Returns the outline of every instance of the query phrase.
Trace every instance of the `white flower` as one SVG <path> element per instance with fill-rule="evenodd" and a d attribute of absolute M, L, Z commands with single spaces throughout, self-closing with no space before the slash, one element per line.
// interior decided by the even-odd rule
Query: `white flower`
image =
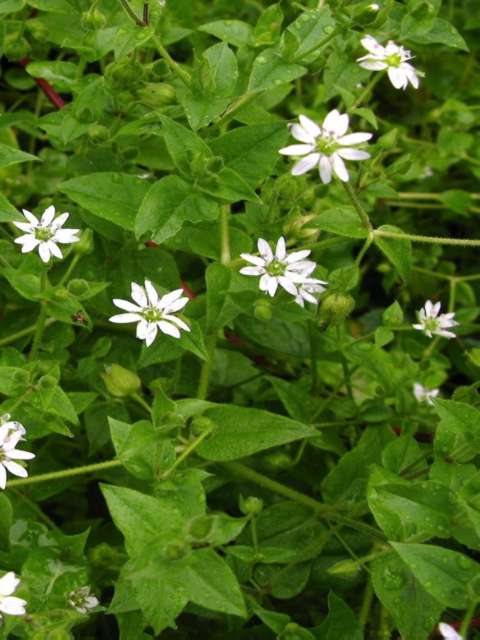
<path fill-rule="evenodd" d="M 347 182 L 350 178 L 343 160 L 367 160 L 371 155 L 365 151 L 353 148 L 353 146 L 366 142 L 372 137 L 371 133 L 362 132 L 346 134 L 349 124 L 349 115 L 341 114 L 336 110 L 332 110 L 325 118 L 321 127 L 304 115 L 299 115 L 299 124 L 290 125 L 290 132 L 295 139 L 302 143 L 288 146 L 279 150 L 281 155 L 302 157 L 292 168 L 292 175 L 302 175 L 318 166 L 322 182 L 326 184 L 331 183 L 332 173 L 336 174 L 340 180 Z"/>
<path fill-rule="evenodd" d="M 406 89 L 409 82 L 416 90 L 419 86 L 419 74 L 415 69 L 408 61 L 413 58 L 411 52 L 389 40 L 385 47 L 379 44 L 376 39 L 368 35 L 361 40 L 362 46 L 370 53 L 357 59 L 361 67 L 370 70 L 377 71 L 386 69 L 390 80 L 393 86 L 397 89 Z"/>
<path fill-rule="evenodd" d="M 7 572 L 0 580 L 0 612 L 10 615 L 24 615 L 27 602 L 20 598 L 11 595 L 15 592 L 20 582 L 13 572 Z"/>
<path fill-rule="evenodd" d="M 424 332 L 431 339 L 434 334 L 440 336 L 447 338 L 455 338 L 456 336 L 453 332 L 445 330 L 459 325 L 454 319 L 455 313 L 440 314 L 441 305 L 440 301 L 435 304 L 428 300 L 422 309 L 417 313 L 419 324 L 413 324 L 413 328 Z"/>
<path fill-rule="evenodd" d="M 368 9 L 375 12 L 380 10 L 381 7 L 380 6 L 378 3 L 373 3 L 368 6 Z"/>
<path fill-rule="evenodd" d="M 285 239 L 280 237 L 276 245 L 275 255 L 269 244 L 263 239 L 259 239 L 257 245 L 260 256 L 242 253 L 241 258 L 255 266 L 248 266 L 241 269 L 240 274 L 250 276 L 260 276 L 259 288 L 273 297 L 276 293 L 279 285 L 286 291 L 295 297 L 299 295 L 297 286 L 307 280 L 316 267 L 316 262 L 305 260 L 310 254 L 310 250 L 302 250 L 287 254 Z"/>
<path fill-rule="evenodd" d="M 68 598 L 68 604 L 78 612 L 84 614 L 88 613 L 88 610 L 96 607 L 100 604 L 98 598 L 91 594 L 91 590 L 89 586 L 83 586 L 85 587 L 80 587 L 69 593 Z"/>
<path fill-rule="evenodd" d="M 146 346 L 150 346 L 155 339 L 159 330 L 164 333 L 175 338 L 180 338 L 180 329 L 190 331 L 189 326 L 173 314 L 183 309 L 190 299 L 183 297 L 183 289 L 174 290 L 160 298 L 155 288 L 149 280 L 145 280 L 145 286 L 143 287 L 135 283 L 131 283 L 131 296 L 134 302 L 120 299 L 114 299 L 113 304 L 128 313 L 120 314 L 111 317 L 110 321 L 116 323 L 137 323 L 136 337 L 145 341 Z"/>
<path fill-rule="evenodd" d="M 24 478 L 28 477 L 27 469 L 13 460 L 29 460 L 35 457 L 33 453 L 21 450 L 15 448 L 25 432 L 23 426 L 18 423 L 6 422 L 0 426 L 0 488 L 5 490 L 7 477 L 7 470 L 13 475 Z"/>
<path fill-rule="evenodd" d="M 413 388 L 414 395 L 416 399 L 420 403 L 425 402 L 433 406 L 433 400 L 439 395 L 440 389 L 428 389 L 419 383 L 414 383 Z"/>
<path fill-rule="evenodd" d="M 445 640 L 463 640 L 462 636 L 457 633 L 453 627 L 448 624 L 444 623 L 439 623 L 438 628 L 439 632 Z"/>
<path fill-rule="evenodd" d="M 79 229 L 64 229 L 62 228 L 69 217 L 70 213 L 62 213 L 55 220 L 55 206 L 50 206 L 44 212 L 40 220 L 29 211 L 24 209 L 23 212 L 27 222 L 18 222 L 14 221 L 14 225 L 21 230 L 25 232 L 25 234 L 15 239 L 15 243 L 22 245 L 22 253 L 27 253 L 33 251 L 38 248 L 38 252 L 43 262 L 47 264 L 52 256 L 62 259 L 63 255 L 57 244 L 71 244 L 79 241 L 78 233 Z"/>
<path fill-rule="evenodd" d="M 19 436 L 17 442 L 20 440 L 25 440 L 26 428 L 19 422 L 10 420 L 11 417 L 10 414 L 6 414 L 0 417 L 0 427 L 4 425 L 8 427 L 8 432 L 5 441 L 12 437 Z"/>
<path fill-rule="evenodd" d="M 304 308 L 305 301 L 317 305 L 318 301 L 314 294 L 319 294 L 325 292 L 327 282 L 312 278 L 306 278 L 297 288 L 298 294 L 295 299 L 295 302 Z"/>

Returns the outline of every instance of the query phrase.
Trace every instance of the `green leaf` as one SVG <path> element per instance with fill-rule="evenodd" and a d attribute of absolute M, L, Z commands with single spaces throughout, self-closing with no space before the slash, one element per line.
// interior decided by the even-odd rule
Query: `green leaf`
<path fill-rule="evenodd" d="M 59 61 L 38 61 L 29 63 L 26 67 L 27 73 L 35 78 L 42 78 L 53 84 L 58 91 L 67 91 L 71 90 L 73 84 L 77 81 L 78 73 L 77 65 L 71 62 Z"/>
<path fill-rule="evenodd" d="M 207 159 L 212 157 L 212 153 L 207 144 L 195 133 L 172 119 L 165 116 L 160 117 L 163 126 L 165 143 L 175 165 L 184 176 L 191 176 L 191 171 L 192 161 L 203 158 Z"/>
<path fill-rule="evenodd" d="M 278 150 L 285 144 L 288 137 L 288 128 L 283 124 L 271 124 L 265 125 L 261 124 L 236 128 L 211 141 L 210 146 L 213 152 L 224 159 L 226 166 L 238 173 L 248 184 L 254 188 L 271 174 L 275 165 L 279 159 Z"/>
<path fill-rule="evenodd" d="M 391 615 L 404 640 L 427 640 L 438 621 L 443 607 L 420 583 L 407 565 L 394 552 L 377 558 L 371 564 L 372 580 L 375 592 L 381 603 Z"/>
<path fill-rule="evenodd" d="M 392 542 L 392 546 L 411 571 L 415 577 L 425 590 L 443 606 L 462 610 L 468 606 L 475 593 L 474 586 L 480 578 L 480 565 L 461 553 L 437 546 L 420 544 L 408 544 Z"/>
<path fill-rule="evenodd" d="M 415 15 L 406 15 L 401 24 L 401 37 L 422 44 L 429 44 L 434 43 L 443 44 L 447 46 L 465 51 L 470 51 L 464 39 L 453 25 L 446 20 L 437 17 L 420 20 Z"/>
<path fill-rule="evenodd" d="M 10 501 L 6 495 L 3 492 L 0 496 L 0 551 L 8 551 L 10 547 L 10 531 L 13 521 L 13 510 Z"/>
<path fill-rule="evenodd" d="M 208 33 L 235 46 L 240 47 L 247 45 L 250 43 L 252 35 L 252 28 L 248 23 L 238 20 L 217 20 L 219 21 L 210 22 L 199 27 L 198 30 Z"/>
<path fill-rule="evenodd" d="M 227 98 L 232 96 L 236 86 L 238 78 L 238 67 L 235 55 L 226 43 L 219 43 L 209 48 L 203 52 L 202 56 L 205 62 L 202 80 L 202 86 L 204 93 L 217 97 Z"/>
<path fill-rule="evenodd" d="M 269 448 L 292 442 L 299 439 L 312 437 L 316 435 L 316 431 L 310 427 L 294 420 L 262 410 L 239 407 L 231 405 L 222 405 L 205 411 L 204 415 L 214 423 L 215 427 L 211 437 L 203 442 L 197 450 L 200 455 L 208 460 L 223 461 L 233 460 L 244 457 Z"/>
<path fill-rule="evenodd" d="M 253 64 L 248 87 L 248 91 L 258 92 L 276 88 L 282 84 L 286 84 L 301 77 L 307 73 L 307 68 L 298 64 L 286 62 L 277 48 L 271 48 L 263 51 L 257 56 Z"/>
<path fill-rule="evenodd" d="M 191 331 L 190 332 L 182 331 L 180 339 L 177 339 L 161 334 L 150 347 L 143 346 L 139 361 L 139 368 L 143 368 L 158 363 L 167 362 L 179 358 L 185 350 L 191 352 L 202 360 L 207 360 L 207 353 L 205 344 L 203 334 L 199 325 L 196 321 L 188 319 Z"/>
<path fill-rule="evenodd" d="M 153 548 L 157 549 L 168 544 L 171 540 L 175 540 L 182 530 L 184 522 L 177 509 L 166 503 L 159 498 L 152 497 L 131 489 L 102 484 L 101 489 L 107 503 L 111 515 L 116 526 L 123 534 L 127 551 L 131 556 L 147 552 Z"/>
<path fill-rule="evenodd" d="M 135 223 L 135 232 L 138 237 L 147 236 L 160 244 L 177 233 L 185 222 L 199 222 L 216 219 L 219 213 L 218 205 L 211 199 L 194 190 L 192 186 L 177 176 L 173 175 L 162 178 L 153 184 L 140 205 Z"/>
<path fill-rule="evenodd" d="M 320 213 L 309 225 L 331 233 L 352 238 L 367 238 L 367 231 L 360 220 L 357 213 L 353 207 L 344 206 L 325 210 Z"/>
<path fill-rule="evenodd" d="M 396 327 L 400 326 L 403 322 L 404 318 L 404 314 L 402 309 L 400 305 L 396 300 L 390 306 L 386 308 L 382 315 L 382 318 L 385 325 L 389 327 Z"/>
<path fill-rule="evenodd" d="M 96 216 L 128 230 L 133 230 L 135 225 L 135 216 L 150 186 L 147 182 L 129 174 L 109 172 L 100 172 L 73 178 L 61 184 L 59 189 L 75 202 L 89 211 Z"/>
<path fill-rule="evenodd" d="M 379 236 L 375 236 L 375 243 L 382 252 L 393 265 L 403 280 L 406 282 L 410 279 L 412 258 L 411 251 L 411 242 L 407 239 L 388 238 Z M 378 230 L 398 233 L 403 234 L 403 231 L 397 227 L 390 225 L 382 225 Z"/>
<path fill-rule="evenodd" d="M 353 612 L 347 604 L 340 598 L 333 593 L 330 593 L 328 599 L 329 613 L 326 619 L 322 624 L 319 630 L 322 640 L 363 640 L 364 637 L 362 628 Z"/>
<path fill-rule="evenodd" d="M 436 454 L 455 462 L 467 462 L 473 459 L 480 451 L 480 411 L 468 404 L 439 398 L 435 403 L 435 410 L 441 419 L 435 434 L 434 449 Z"/>
<path fill-rule="evenodd" d="M 329 40 L 334 29 L 335 23 L 330 8 L 325 6 L 320 9 L 315 9 L 302 12 L 295 21 L 288 26 L 287 31 L 293 34 L 298 44 L 298 47 L 295 52 L 295 60 L 301 60 L 305 58 L 309 61 L 316 59 L 322 52 L 322 46 L 324 42 Z"/>
<path fill-rule="evenodd" d="M 22 391 L 28 386 L 29 380 L 29 373 L 23 369 L 16 367 L 4 366 L 0 366 L 0 394 L 7 396 L 21 395 Z"/>
<path fill-rule="evenodd" d="M 10 222 L 15 220 L 20 221 L 22 218 L 16 209 L 4 195 L 0 193 L 0 222 Z"/>
<path fill-rule="evenodd" d="M 31 161 L 35 161 L 39 160 L 37 157 L 31 154 L 23 152 L 16 148 L 0 143 L 0 168 L 5 167 L 24 162 Z M 1 14 L 1 8 L 0 11 Z"/>

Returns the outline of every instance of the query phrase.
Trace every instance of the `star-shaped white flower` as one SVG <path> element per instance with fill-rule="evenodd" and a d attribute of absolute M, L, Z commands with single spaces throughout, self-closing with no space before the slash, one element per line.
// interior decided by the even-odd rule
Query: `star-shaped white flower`
<path fill-rule="evenodd" d="M 0 427 L 0 488 L 5 489 L 7 481 L 7 471 L 16 476 L 23 478 L 29 477 L 26 468 L 14 461 L 17 460 L 30 460 L 34 458 L 35 454 L 15 448 L 19 441 L 23 439 L 24 429 L 19 423 L 5 422 Z"/>
<path fill-rule="evenodd" d="M 16 577 L 14 572 L 9 572 L 0 579 L 0 612 L 9 615 L 24 615 L 27 602 L 20 598 L 11 595 L 16 591 L 21 581 Z"/>
<path fill-rule="evenodd" d="M 346 134 L 349 126 L 349 116 L 333 109 L 328 114 L 320 126 L 304 115 L 299 115 L 299 122 L 290 126 L 290 131 L 293 137 L 301 143 L 288 146 L 279 150 L 281 155 L 301 157 L 294 165 L 291 172 L 295 176 L 302 175 L 318 166 L 322 182 L 326 184 L 330 183 L 334 172 L 340 180 L 346 182 L 350 179 L 344 160 L 353 160 L 357 161 L 369 159 L 370 153 L 352 147 L 366 142 L 372 137 L 371 133 L 362 132 Z"/>
<path fill-rule="evenodd" d="M 78 612 L 83 614 L 87 614 L 89 610 L 99 606 L 99 601 L 97 597 L 91 594 L 91 590 L 90 586 L 83 586 L 85 587 L 80 587 L 69 593 L 68 598 L 68 604 Z"/>
<path fill-rule="evenodd" d="M 21 440 L 25 440 L 26 429 L 20 422 L 11 420 L 11 414 L 5 414 L 0 417 L 0 427 L 5 426 L 9 429 L 5 440 L 7 440 L 11 437 L 18 436 L 17 441 Z"/>
<path fill-rule="evenodd" d="M 131 283 L 131 296 L 134 302 L 120 299 L 114 299 L 113 304 L 127 313 L 111 316 L 110 321 L 114 323 L 137 323 L 136 337 L 145 341 L 146 346 L 150 346 L 156 338 L 159 330 L 163 333 L 178 339 L 181 334 L 179 330 L 190 331 L 190 327 L 174 314 L 184 308 L 190 299 L 183 297 L 183 289 L 177 289 L 165 295 L 160 298 L 154 286 L 149 280 L 145 280 L 144 287 L 135 283 Z"/>
<path fill-rule="evenodd" d="M 424 332 L 430 338 L 436 335 L 448 338 L 455 338 L 456 334 L 446 329 L 458 326 L 458 322 L 454 321 L 455 313 L 452 312 L 440 315 L 441 305 L 440 301 L 435 304 L 428 300 L 422 309 L 417 313 L 418 319 L 418 324 L 413 324 L 413 328 Z"/>
<path fill-rule="evenodd" d="M 55 219 L 55 206 L 50 206 L 44 212 L 40 220 L 29 211 L 24 209 L 23 212 L 27 222 L 18 222 L 14 221 L 14 225 L 25 233 L 15 239 L 15 243 L 22 245 L 22 253 L 27 253 L 37 249 L 40 257 L 44 263 L 48 263 L 52 256 L 62 259 L 63 255 L 57 244 L 71 244 L 79 241 L 78 233 L 79 229 L 64 229 L 62 228 L 69 217 L 70 213 L 62 213 Z"/>
<path fill-rule="evenodd" d="M 426 403 L 433 406 L 433 400 L 439 395 L 440 391 L 439 389 L 428 389 L 419 383 L 414 383 L 413 388 L 414 396 L 419 403 L 427 402 Z"/>
<path fill-rule="evenodd" d="M 242 258 L 253 266 L 244 267 L 239 271 L 243 275 L 260 277 L 259 288 L 273 298 L 279 286 L 296 298 L 298 294 L 298 285 L 306 280 L 316 268 L 316 262 L 305 260 L 310 254 L 310 250 L 302 250 L 287 254 L 285 239 L 280 237 L 276 245 L 275 254 L 265 239 L 259 239 L 257 245 L 260 256 L 244 253 L 240 254 Z"/>
<path fill-rule="evenodd" d="M 295 302 L 304 308 L 305 301 L 313 304 L 318 305 L 318 299 L 314 296 L 323 293 L 326 289 L 327 282 L 313 278 L 306 278 L 297 288 L 298 294 L 295 299 Z"/>
<path fill-rule="evenodd" d="M 446 623 L 439 623 L 438 628 L 439 632 L 445 640 L 463 640 L 462 636 L 456 632 L 456 630 L 450 625 Z"/>
<path fill-rule="evenodd" d="M 416 90 L 419 86 L 419 73 L 415 69 L 408 61 L 413 58 L 411 52 L 391 41 L 390 40 L 384 48 L 373 36 L 368 35 L 361 40 L 362 45 L 368 52 L 368 54 L 357 59 L 361 67 L 369 70 L 378 71 L 387 69 L 388 76 L 393 86 L 397 89 L 406 89 L 409 82 Z"/>

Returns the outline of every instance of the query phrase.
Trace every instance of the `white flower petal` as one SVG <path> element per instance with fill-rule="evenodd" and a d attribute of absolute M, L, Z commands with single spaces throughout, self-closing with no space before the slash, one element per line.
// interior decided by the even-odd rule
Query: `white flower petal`
<path fill-rule="evenodd" d="M 131 286 L 131 296 L 134 301 L 142 308 L 147 307 L 148 303 L 146 293 L 143 287 L 132 281 Z"/>
<path fill-rule="evenodd" d="M 44 212 L 41 218 L 41 222 L 40 223 L 42 226 L 47 227 L 51 224 L 55 216 L 55 207 L 51 204 Z"/>
<path fill-rule="evenodd" d="M 29 211 L 24 209 L 22 209 L 22 211 L 26 219 L 35 227 L 39 225 L 39 221 L 35 215 Z"/>
<path fill-rule="evenodd" d="M 21 248 L 22 253 L 27 253 L 32 251 L 36 249 L 41 242 L 32 235 L 25 235 L 19 237 L 15 239 L 15 243 L 22 244 L 22 250 Z"/>
<path fill-rule="evenodd" d="M 391 82 L 393 86 L 397 89 L 405 89 L 408 83 L 407 78 L 405 72 L 401 69 L 397 67 L 389 67 L 387 72 Z"/>
<path fill-rule="evenodd" d="M 0 463 L 0 489 L 4 490 L 6 486 L 7 476 L 6 471 L 2 463 Z"/>
<path fill-rule="evenodd" d="M 296 287 L 294 283 L 289 279 L 283 276 L 279 276 L 278 281 L 280 285 L 284 289 L 289 293 L 294 296 L 297 296 L 298 292 Z"/>
<path fill-rule="evenodd" d="M 166 321 L 173 324 L 182 329 L 186 331 L 190 332 L 191 330 L 188 324 L 187 324 L 182 320 L 176 316 L 168 314 L 165 314 L 163 318 Z"/>
<path fill-rule="evenodd" d="M 245 267 L 240 269 L 240 274 L 248 276 L 259 276 L 265 273 L 265 269 L 262 267 Z"/>
<path fill-rule="evenodd" d="M 136 329 L 136 337 L 141 340 L 145 340 L 145 339 L 149 332 L 149 324 L 146 320 L 142 318 L 138 323 Z"/>
<path fill-rule="evenodd" d="M 79 229 L 60 229 L 55 232 L 55 234 L 52 239 L 56 242 L 63 244 L 68 244 L 77 242 L 81 239 L 78 237 Z"/>
<path fill-rule="evenodd" d="M 164 308 L 164 313 L 167 314 L 171 314 L 179 311 L 185 307 L 188 303 L 190 298 L 186 297 L 182 297 L 174 301 Z"/>
<path fill-rule="evenodd" d="M 163 320 L 162 320 L 157 323 L 158 328 L 165 334 L 178 339 L 181 337 L 181 333 L 177 327 L 171 323 Z"/>
<path fill-rule="evenodd" d="M 145 289 L 147 296 L 148 299 L 151 306 L 156 307 L 158 303 L 159 299 L 158 293 L 153 285 L 150 280 L 145 280 Z"/>
<path fill-rule="evenodd" d="M 169 306 L 180 298 L 184 295 L 184 291 L 181 287 L 167 294 L 163 295 L 159 301 L 158 306 L 161 310 Z M 188 297 L 187 300 L 188 303 Z"/>
<path fill-rule="evenodd" d="M 121 299 L 113 299 L 113 304 L 119 308 L 126 311 L 136 313 L 140 313 L 142 310 L 142 308 L 136 305 L 129 301 Z"/>
<path fill-rule="evenodd" d="M 343 136 L 337 140 L 338 144 L 345 146 L 355 145 L 360 144 L 366 142 L 372 138 L 373 134 L 366 132 L 356 132 L 358 133 L 353 133 Z"/>
<path fill-rule="evenodd" d="M 338 154 L 339 153 L 334 153 L 332 157 L 333 165 L 333 170 L 342 182 L 348 182 L 349 178 L 349 174 L 346 168 L 345 164 L 342 159 Z"/>
<path fill-rule="evenodd" d="M 27 603 L 25 600 L 12 596 L 10 596 L 0 600 L 0 611 L 6 614 L 11 615 L 24 615 Z"/>
<path fill-rule="evenodd" d="M 2 463 L 9 472 L 14 475 L 19 477 L 24 478 L 28 477 L 28 473 L 26 469 L 22 466 L 8 459 L 4 459 Z"/>
<path fill-rule="evenodd" d="M 261 276 L 259 283 L 259 289 L 262 291 L 268 291 L 268 286 L 271 276 L 267 273 L 266 273 Z"/>
<path fill-rule="evenodd" d="M 361 39 L 361 43 L 364 48 L 371 53 L 378 55 L 383 55 L 385 50 L 383 46 L 371 35 L 367 35 Z"/>
<path fill-rule="evenodd" d="M 322 126 L 323 130 L 325 130 L 333 133 L 337 136 L 343 136 L 346 132 L 348 128 L 349 122 L 349 118 L 347 114 L 340 114 L 338 110 L 334 109 L 327 114 L 324 121 Z"/>
<path fill-rule="evenodd" d="M 276 245 L 275 256 L 279 261 L 283 261 L 287 255 L 286 250 L 286 246 L 285 239 L 282 235 L 278 240 Z"/>
<path fill-rule="evenodd" d="M 30 460 L 31 459 L 35 458 L 35 454 L 30 452 L 25 451 L 16 449 L 12 449 L 8 451 L 8 457 L 12 459 Z"/>
<path fill-rule="evenodd" d="M 35 226 L 27 222 L 23 222 L 13 221 L 13 224 L 19 229 L 25 232 L 26 233 L 32 233 Z"/>
<path fill-rule="evenodd" d="M 311 134 L 307 131 L 299 124 L 296 123 L 289 126 L 289 130 L 293 138 L 301 142 L 308 144 L 314 144 L 316 136 Z"/>
<path fill-rule="evenodd" d="M 304 157 L 295 164 L 292 169 L 291 173 L 295 176 L 303 175 L 315 167 L 318 163 L 320 159 L 320 153 L 314 153 Z"/>
<path fill-rule="evenodd" d="M 152 342 L 153 343 L 157 336 L 158 332 L 157 325 L 152 323 L 149 323 L 147 328 L 147 332 L 145 338 L 145 343 L 147 347 L 151 346 Z"/>
<path fill-rule="evenodd" d="M 295 144 L 283 148 L 279 150 L 280 154 L 288 156 L 302 156 L 310 153 L 315 149 L 315 145 L 311 144 Z"/>
<path fill-rule="evenodd" d="M 382 61 L 367 57 L 364 59 L 359 59 L 359 66 L 367 70 L 378 71 L 386 69 L 388 65 Z"/>
<path fill-rule="evenodd" d="M 347 160 L 351 160 L 358 161 L 365 160 L 371 157 L 369 153 L 365 151 L 351 148 L 340 148 L 342 149 L 337 149 L 336 154 L 342 158 Z"/>
<path fill-rule="evenodd" d="M 332 164 L 329 157 L 323 155 L 320 160 L 319 167 L 320 175 L 321 179 L 324 184 L 328 184 L 331 182 L 332 174 Z"/>
<path fill-rule="evenodd" d="M 300 115 L 299 120 L 300 124 L 306 132 L 314 138 L 318 137 L 321 133 L 321 128 L 311 119 L 304 115 Z"/>
<path fill-rule="evenodd" d="M 284 260 L 284 262 L 290 265 L 294 263 L 300 261 L 302 261 L 311 254 L 311 250 L 301 250 L 299 251 L 293 252 L 288 255 Z"/>
<path fill-rule="evenodd" d="M 142 320 L 142 316 L 134 313 L 126 313 L 122 314 L 118 314 L 110 317 L 109 322 L 121 324 L 128 323 L 138 322 Z"/>
<path fill-rule="evenodd" d="M 41 242 L 39 245 L 38 249 L 39 251 L 39 255 L 41 259 L 44 263 L 48 263 L 51 257 L 50 252 L 49 244 L 45 242 Z"/>
<path fill-rule="evenodd" d="M 438 629 L 444 640 L 462 640 L 462 637 L 456 631 L 453 627 L 448 624 L 444 623 L 439 623 Z"/>
<path fill-rule="evenodd" d="M 70 215 L 69 213 L 65 212 L 61 214 L 50 224 L 52 230 L 58 230 L 65 224 L 68 219 Z"/>
<path fill-rule="evenodd" d="M 246 253 L 241 253 L 240 256 L 242 259 L 254 265 L 259 267 L 263 267 L 265 264 L 265 260 L 261 257 Z"/>
<path fill-rule="evenodd" d="M 267 287 L 268 294 L 272 297 L 274 297 L 278 287 L 278 279 L 275 277 L 270 276 L 268 283 L 268 289 Z"/>
<path fill-rule="evenodd" d="M 0 596 L 9 596 L 14 593 L 20 583 L 20 581 L 16 576 L 14 572 L 7 572 L 0 580 Z"/>
<path fill-rule="evenodd" d="M 61 251 L 55 242 L 51 240 L 47 241 L 47 242 L 50 253 L 52 255 L 62 260 L 63 256 L 63 255 Z"/>
<path fill-rule="evenodd" d="M 258 250 L 260 254 L 265 261 L 270 262 L 273 258 L 273 253 L 271 248 L 269 244 L 264 239 L 260 238 L 257 243 Z"/>

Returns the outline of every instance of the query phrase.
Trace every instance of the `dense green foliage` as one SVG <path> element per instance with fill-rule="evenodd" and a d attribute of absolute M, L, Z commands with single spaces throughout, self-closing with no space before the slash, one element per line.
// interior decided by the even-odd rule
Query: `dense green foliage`
<path fill-rule="evenodd" d="M 15 595 L 26 600 L 26 615 L 2 614 L 1 638 L 62 639 L 357 640 L 428 640 L 440 620 L 454 624 L 464 638 L 475 638 L 475 609 L 480 600 L 480 501 L 479 303 L 480 19 L 477 0 L 380 0 L 377 7 L 367 0 L 237 0 L 128 0 L 0 0 L 1 102 L 0 137 L 0 411 L 26 427 L 19 449 L 35 453 L 35 459 L 21 462 L 28 471 L 10 475 L 5 434 L 0 432 L 0 470 L 9 473 L 0 501 L 0 573 L 15 572 L 21 582 Z M 347 162 L 350 180 L 322 183 L 317 169 L 296 177 L 279 150 L 294 143 L 287 126 L 303 115 L 320 124 L 332 109 L 349 114 L 351 131 L 373 133 L 364 162 Z M 273 245 L 284 235 L 288 252 L 309 249 L 317 265 L 313 277 L 329 283 L 316 304 L 300 305 L 282 288 L 272 297 L 259 290 L 259 279 L 239 273 L 247 264 L 240 253 L 255 254 L 259 237 Z M 108 322 L 118 311 L 112 299 L 130 300 L 131 283 L 152 282 L 161 296 L 182 287 L 186 297 L 176 318 L 179 339 L 160 330 L 150 346 L 136 338 L 134 325 Z M 67 227 L 81 230 L 80 241 L 62 244 L 63 260 L 18 245 L 24 208 L 39 216 L 51 205 L 70 216 Z M 385 45 L 390 39 L 412 51 L 421 86 L 395 90 L 385 72 L 363 69 L 356 60 L 367 53 L 360 42 L 368 33 Z M 428 299 L 455 315 L 454 337 L 429 336 L 411 326 Z M 83 610 L 86 587 L 96 596 Z"/>

